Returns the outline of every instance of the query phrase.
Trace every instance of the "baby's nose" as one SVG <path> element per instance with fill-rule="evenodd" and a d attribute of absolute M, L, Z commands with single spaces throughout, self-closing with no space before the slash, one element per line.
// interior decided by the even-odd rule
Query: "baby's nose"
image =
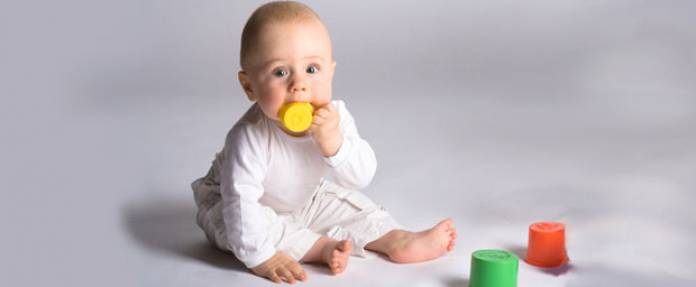
<path fill-rule="evenodd" d="M 307 88 L 305 84 L 304 86 L 303 84 L 301 85 L 294 85 L 291 89 L 291 93 L 295 93 L 306 92 Z"/>
<path fill-rule="evenodd" d="M 293 84 L 290 88 L 289 92 L 290 96 L 290 100 L 294 102 L 306 102 L 310 100 L 311 99 L 307 99 L 310 97 L 309 92 L 309 88 L 306 84 L 302 83 L 296 83 L 298 84 Z"/>
<path fill-rule="evenodd" d="M 293 93 L 306 92 L 308 87 L 304 80 L 294 80 L 291 84 L 290 88 L 290 92 Z"/>

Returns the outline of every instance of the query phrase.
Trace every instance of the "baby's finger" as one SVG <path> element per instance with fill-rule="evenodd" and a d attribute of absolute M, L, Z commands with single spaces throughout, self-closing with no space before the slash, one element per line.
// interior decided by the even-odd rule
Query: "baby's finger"
<path fill-rule="evenodd" d="M 338 110 L 334 104 L 333 103 L 329 103 L 328 105 L 327 103 L 327 110 L 332 114 L 338 114 Z"/>
<path fill-rule="evenodd" d="M 268 276 L 269 279 L 275 283 L 281 283 L 282 281 L 280 277 L 274 272 L 270 272 L 270 274 Z"/>
<path fill-rule="evenodd" d="M 289 267 L 290 271 L 294 274 L 295 278 L 301 281 L 305 281 L 307 277 L 306 273 L 302 267 L 301 268 L 300 264 L 294 264 L 290 266 Z"/>
<path fill-rule="evenodd" d="M 278 270 L 279 275 L 288 283 L 293 284 L 295 283 L 295 278 L 293 274 L 288 269 L 284 267 L 280 267 Z"/>
<path fill-rule="evenodd" d="M 330 111 L 324 107 L 321 108 L 316 110 L 314 114 L 315 117 L 320 117 L 325 118 L 329 116 L 330 115 Z"/>
<path fill-rule="evenodd" d="M 310 126 L 309 133 L 315 140 L 321 133 L 319 126 L 313 124 Z"/>
<path fill-rule="evenodd" d="M 315 124 L 318 125 L 322 125 L 326 120 L 326 118 L 322 117 L 315 116 L 312 121 L 314 125 Z"/>

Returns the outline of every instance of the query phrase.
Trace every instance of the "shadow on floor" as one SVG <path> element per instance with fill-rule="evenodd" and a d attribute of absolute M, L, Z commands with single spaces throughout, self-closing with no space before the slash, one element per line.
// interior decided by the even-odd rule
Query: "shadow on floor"
<path fill-rule="evenodd" d="M 451 287 L 468 287 L 469 285 L 469 280 L 464 278 L 452 277 L 453 278 L 448 278 L 443 281 L 446 286 Z"/>
<path fill-rule="evenodd" d="M 574 269 L 574 266 L 570 263 L 564 265 L 557 268 L 542 268 L 531 266 L 533 267 L 543 273 L 555 276 L 557 277 L 568 273 Z M 519 257 L 519 264 L 525 264 L 530 265 L 525 262 L 523 258 L 526 258 L 527 248 L 521 245 L 509 245 L 504 247 L 504 249 L 509 251 L 515 254 Z"/>
<path fill-rule="evenodd" d="M 203 232 L 195 223 L 196 208 L 193 199 L 189 201 L 160 197 L 148 199 L 142 202 L 136 202 L 129 204 L 122 208 L 122 222 L 124 229 L 131 237 L 135 241 L 146 249 L 167 254 L 200 261 L 222 269 L 238 271 L 248 273 L 247 268 L 230 253 L 217 249 L 208 243 Z"/>

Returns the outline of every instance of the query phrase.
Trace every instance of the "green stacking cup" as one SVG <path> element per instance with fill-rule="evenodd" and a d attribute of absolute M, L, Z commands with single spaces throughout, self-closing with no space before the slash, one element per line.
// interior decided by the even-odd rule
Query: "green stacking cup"
<path fill-rule="evenodd" d="M 478 250 L 472 254 L 470 278 L 469 287 L 517 287 L 518 263 L 518 257 L 513 253 L 501 250 Z"/>

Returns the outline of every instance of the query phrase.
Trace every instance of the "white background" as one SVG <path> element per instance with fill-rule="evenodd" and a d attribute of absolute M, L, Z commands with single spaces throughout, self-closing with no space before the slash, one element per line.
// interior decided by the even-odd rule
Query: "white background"
<path fill-rule="evenodd" d="M 309 286 L 467 286 L 471 252 L 484 248 L 506 249 L 524 255 L 528 224 L 544 219 L 565 222 L 572 265 L 564 270 L 539 270 L 520 262 L 519 286 L 695 286 L 696 230 L 696 89 L 696 5 L 690 1 L 318 1 L 307 2 L 322 16 L 332 35 L 337 63 L 334 96 L 347 102 L 363 137 L 372 144 L 379 161 L 377 176 L 365 192 L 411 230 L 425 229 L 444 217 L 454 217 L 460 234 L 455 252 L 433 262 L 400 266 L 380 258 L 365 260 L 353 257 L 345 274 L 333 277 L 322 267 L 309 266 Z M 2 198 L 0 202 L 0 286 L 258 286 L 271 284 L 248 273 L 230 256 L 210 248 L 194 221 L 195 209 L 189 183 L 206 172 L 228 129 L 250 105 L 237 85 L 239 38 L 244 21 L 260 1 L 17 1 L 0 3 L 0 105 Z"/>

